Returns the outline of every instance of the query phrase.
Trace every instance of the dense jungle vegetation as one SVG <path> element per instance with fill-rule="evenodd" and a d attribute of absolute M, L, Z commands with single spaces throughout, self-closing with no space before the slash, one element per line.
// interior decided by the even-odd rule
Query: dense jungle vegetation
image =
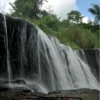
<path fill-rule="evenodd" d="M 57 15 L 51 12 L 47 12 L 46 10 L 41 10 L 41 6 L 43 5 L 43 2 L 48 2 L 44 0 L 16 0 L 13 5 L 10 3 L 13 9 L 12 9 L 10 14 L 9 15 L 20 17 L 25 19 L 32 23 L 35 23 L 40 28 L 48 35 L 57 37 L 61 43 L 63 43 L 70 46 L 74 49 L 79 49 L 84 48 L 82 49 L 93 48 L 99 48 L 100 46 L 99 44 L 100 40 L 99 23 L 100 25 L 100 4 L 92 4 L 89 9 L 87 9 L 89 13 L 91 13 L 94 17 L 94 21 L 89 20 L 88 23 L 84 23 L 83 24 L 82 19 L 84 16 L 78 11 L 72 11 L 67 14 L 66 15 L 66 19 L 61 20 L 61 19 L 57 17 Z"/>

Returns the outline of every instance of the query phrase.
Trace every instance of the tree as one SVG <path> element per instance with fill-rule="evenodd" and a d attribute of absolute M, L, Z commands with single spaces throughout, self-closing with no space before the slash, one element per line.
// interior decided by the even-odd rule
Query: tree
<path fill-rule="evenodd" d="M 31 18 L 39 18 L 41 16 L 42 12 L 42 10 L 40 8 L 42 5 L 44 1 L 47 1 L 45 0 L 17 0 L 13 3 L 15 4 L 11 4 L 10 2 L 11 7 L 12 5 L 13 11 L 11 15 L 21 17 L 28 18 L 26 17 Z"/>
<path fill-rule="evenodd" d="M 70 24 L 68 20 L 69 19 L 65 19 L 61 21 L 62 26 L 64 27 L 68 27 Z"/>
<path fill-rule="evenodd" d="M 59 23 L 59 20 L 61 19 L 57 18 L 58 17 L 54 14 L 47 13 L 49 14 L 47 15 L 42 17 L 41 21 L 39 22 L 41 22 L 39 26 L 42 27 L 44 25 L 45 25 L 50 28 L 54 30 L 54 31 L 58 31 L 60 21 Z"/>
<path fill-rule="evenodd" d="M 95 16 L 95 22 L 98 23 L 99 23 L 100 19 L 100 4 L 92 4 L 92 8 L 89 8 L 88 11 Z"/>
<path fill-rule="evenodd" d="M 82 23 L 82 19 L 83 17 L 80 12 L 76 11 L 72 10 L 74 11 L 71 11 L 71 12 L 66 15 L 68 15 L 68 19 L 69 23 L 76 23 L 77 24 Z"/>

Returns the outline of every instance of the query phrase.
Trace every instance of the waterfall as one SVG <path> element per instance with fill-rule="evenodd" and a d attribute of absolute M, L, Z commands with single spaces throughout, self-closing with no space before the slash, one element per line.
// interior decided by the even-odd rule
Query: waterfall
<path fill-rule="evenodd" d="M 4 41 L 5 49 L 6 53 L 5 51 L 6 57 L 5 56 L 6 61 L 5 64 L 6 62 L 6 64 L 8 76 L 8 81 L 10 86 L 11 82 L 11 71 L 10 60 L 10 56 L 8 46 L 8 37 L 7 30 L 6 19 L 4 15 L 1 15 L 1 18 L 0 23 L 3 27 L 4 28 L 3 33 L 4 31 L 3 35 L 4 33 Z"/>
<path fill-rule="evenodd" d="M 99 63 L 100 58 L 99 53 L 100 55 L 100 50 L 99 48 L 90 50 L 74 50 L 70 47 L 60 43 L 58 39 L 56 37 L 48 36 L 40 29 L 35 25 L 28 22 L 24 20 L 19 18 L 15 18 L 8 16 L 4 16 L 0 13 L 0 86 L 5 85 L 3 86 L 7 86 L 7 84 L 11 83 L 12 88 L 18 87 L 22 87 L 27 89 L 31 89 L 33 91 L 47 93 L 51 91 L 60 90 L 68 90 L 84 88 L 96 89 L 98 90 L 100 86 L 99 76 L 100 62 Z M 8 83 L 4 81 L 7 81 L 8 78 Z M 5 57 L 7 61 L 4 60 Z"/>

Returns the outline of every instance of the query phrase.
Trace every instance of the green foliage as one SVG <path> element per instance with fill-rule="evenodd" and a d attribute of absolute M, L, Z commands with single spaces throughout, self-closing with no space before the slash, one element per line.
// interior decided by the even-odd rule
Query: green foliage
<path fill-rule="evenodd" d="M 52 14 L 48 14 L 50 15 L 45 16 L 44 15 L 40 21 L 40 24 L 39 25 L 41 28 L 45 25 L 55 31 L 58 31 L 59 25 L 59 20 L 56 15 Z"/>
<path fill-rule="evenodd" d="M 61 42 L 65 44 L 69 45 L 73 48 L 84 48 L 84 49 L 89 48 L 99 47 L 97 36 L 90 31 L 90 30 L 77 26 L 68 26 L 70 27 L 65 28 L 67 29 L 63 28 L 60 30 L 61 32 L 57 34 L 56 35 Z M 73 46 L 74 43 L 74 47 Z"/>
<path fill-rule="evenodd" d="M 86 24 L 87 26 L 79 25 L 81 26 L 77 25 L 74 25 L 76 24 L 72 25 L 68 24 L 66 20 L 62 21 L 60 21 L 56 19 L 57 21 L 56 23 L 55 19 L 52 25 L 52 16 L 51 19 L 49 15 L 49 17 L 47 16 L 46 15 L 43 19 L 35 20 L 27 20 L 29 21 L 36 24 L 48 35 L 57 37 L 60 41 L 62 43 L 70 46 L 74 49 L 75 49 L 79 48 L 77 49 L 84 48 L 84 49 L 91 48 L 100 47 L 99 43 L 100 41 L 99 37 L 98 35 L 100 34 L 99 31 L 98 31 L 94 33 L 89 29 L 92 29 L 88 27 L 90 26 Z M 57 30 L 54 28 L 58 27 Z"/>
<path fill-rule="evenodd" d="M 66 15 L 68 15 L 68 21 L 71 23 L 76 23 L 77 24 L 82 23 L 82 19 L 83 17 L 80 12 L 76 11 L 72 10 L 74 11 L 72 11 Z"/>
<path fill-rule="evenodd" d="M 74 49 L 78 49 L 83 48 L 85 49 L 90 48 L 96 48 L 100 47 L 99 42 L 100 44 L 100 34 L 99 25 L 96 24 L 92 25 L 94 24 L 90 21 L 87 23 L 82 23 L 82 19 L 83 17 L 80 12 L 76 11 L 72 11 L 69 13 L 67 18 L 61 21 L 55 14 L 51 14 L 44 10 L 42 11 L 41 12 L 40 7 L 45 0 L 30 0 L 30 2 L 27 0 L 16 0 L 13 6 L 12 4 L 11 4 L 13 8 L 14 12 L 13 11 L 12 15 L 25 18 L 27 20 L 32 23 L 36 24 L 37 25 L 48 35 L 57 37 L 60 41 L 60 42 L 70 46 Z M 92 9 L 97 11 L 98 8 L 94 9 Z M 98 15 L 96 14 L 95 18 L 97 18 Z"/>
<path fill-rule="evenodd" d="M 38 18 L 42 15 L 40 14 L 44 14 L 44 10 L 43 13 L 40 8 L 41 5 L 42 7 L 43 1 L 46 1 L 44 0 L 16 0 L 13 5 L 12 3 L 11 5 L 13 8 L 14 13 L 13 11 L 12 14 L 14 16 L 15 16 L 27 18 L 32 18 L 30 19 L 34 18 Z"/>

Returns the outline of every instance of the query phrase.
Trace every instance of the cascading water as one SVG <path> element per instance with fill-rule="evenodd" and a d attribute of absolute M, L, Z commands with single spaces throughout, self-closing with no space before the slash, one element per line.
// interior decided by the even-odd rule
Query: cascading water
<path fill-rule="evenodd" d="M 11 72 L 10 59 L 9 51 L 8 46 L 8 39 L 7 28 L 5 16 L 2 15 L 1 18 L 1 22 L 0 23 L 3 27 L 4 31 L 3 29 L 4 34 L 3 32 L 4 36 L 3 40 L 4 38 L 5 49 L 5 53 L 6 57 L 5 55 L 6 63 L 5 61 L 6 65 L 8 74 L 8 81 L 10 86 L 11 82 Z"/>
<path fill-rule="evenodd" d="M 24 20 L 18 18 L 14 18 L 0 14 L 0 86 L 9 84 L 10 81 L 12 88 L 19 87 L 23 87 L 27 89 L 30 89 L 34 91 L 42 92 L 47 93 L 51 91 L 58 90 L 66 90 L 84 88 L 99 89 L 100 84 L 99 77 L 99 68 L 100 64 L 99 62 L 100 58 L 99 53 L 100 53 L 100 49 L 86 50 L 73 50 L 68 46 L 66 46 L 60 43 L 59 42 L 55 37 L 49 37 L 45 34 L 36 26 Z M 6 57 L 7 61 L 6 63 L 5 59 Z"/>

